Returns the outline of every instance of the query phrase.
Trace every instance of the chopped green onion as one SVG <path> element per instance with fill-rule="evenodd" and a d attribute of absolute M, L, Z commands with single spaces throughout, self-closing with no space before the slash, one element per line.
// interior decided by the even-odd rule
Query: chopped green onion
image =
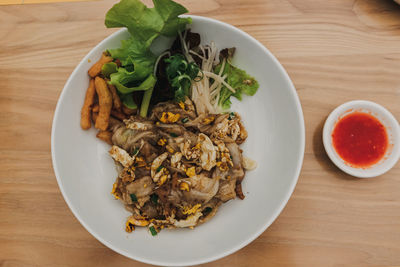
<path fill-rule="evenodd" d="M 235 117 L 235 113 L 234 112 L 230 112 L 229 114 L 229 118 L 227 119 L 231 120 Z"/>
<path fill-rule="evenodd" d="M 184 101 L 185 97 L 191 94 L 190 88 L 192 80 L 198 81 L 202 79 L 204 75 L 200 70 L 199 66 L 194 62 L 188 63 L 186 60 L 184 55 L 178 53 L 164 60 L 167 64 L 166 71 L 167 77 L 170 84 L 174 91 L 174 97 L 175 101 Z"/>
<path fill-rule="evenodd" d="M 135 194 L 131 193 L 133 194 L 130 194 L 131 199 L 133 202 L 137 202 L 137 198 Z"/>
<path fill-rule="evenodd" d="M 163 169 L 164 168 L 161 164 L 161 166 L 159 166 L 156 170 L 157 173 Z"/>
<path fill-rule="evenodd" d="M 156 231 L 154 226 L 150 226 L 152 227 L 149 227 L 150 233 L 151 231 L 152 236 L 156 236 L 157 235 L 157 231 Z"/>
<path fill-rule="evenodd" d="M 172 137 L 176 137 L 179 136 L 175 133 L 171 132 L 170 135 Z"/>
<path fill-rule="evenodd" d="M 150 197 L 151 202 L 156 205 L 158 204 L 158 200 L 159 198 L 157 194 L 152 194 Z"/>
<path fill-rule="evenodd" d="M 202 75 L 201 77 L 197 76 L 200 70 L 199 66 L 194 62 L 190 62 L 192 63 L 189 63 L 188 68 L 186 70 L 186 74 L 187 74 L 193 79 L 198 78 L 196 77 L 202 78 L 203 74 L 204 75 L 201 71 Z"/>
<path fill-rule="evenodd" d="M 181 119 L 182 123 L 185 123 L 189 121 L 190 120 L 186 117 L 187 118 L 183 118 L 182 121 Z"/>

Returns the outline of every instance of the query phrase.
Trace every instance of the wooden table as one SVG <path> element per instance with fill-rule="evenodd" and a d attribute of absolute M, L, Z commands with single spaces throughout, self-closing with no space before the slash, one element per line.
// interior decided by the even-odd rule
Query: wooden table
<path fill-rule="evenodd" d="M 227 22 L 251 34 L 271 50 L 285 67 L 296 86 L 303 108 L 306 125 L 306 148 L 303 168 L 295 192 L 280 216 L 258 239 L 234 254 L 212 263 L 208 266 L 388 266 L 400 265 L 400 166 L 395 166 L 390 172 L 375 179 L 355 179 L 341 172 L 329 161 L 321 143 L 321 132 L 324 121 L 331 110 L 338 105 L 352 99 L 373 100 L 387 107 L 396 117 L 400 119 L 400 7 L 388 0 L 200 0 L 182 0 L 193 14 L 211 17 Z M 100 41 L 115 30 L 104 28 L 104 15 L 115 1 L 86 2 L 4 6 L 0 7 L 0 251 L 0 265 L 5 266 L 144 266 L 144 264 L 130 260 L 106 248 L 86 231 L 70 212 L 60 193 L 52 168 L 50 149 L 50 136 L 53 113 L 60 93 L 69 75 L 85 54 Z"/>

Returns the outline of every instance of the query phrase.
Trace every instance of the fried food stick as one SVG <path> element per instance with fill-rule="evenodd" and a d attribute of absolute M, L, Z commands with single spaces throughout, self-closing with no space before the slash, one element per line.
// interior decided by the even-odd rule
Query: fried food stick
<path fill-rule="evenodd" d="M 85 130 L 89 129 L 91 126 L 90 113 L 91 115 L 91 109 L 94 102 L 95 96 L 96 91 L 94 81 L 93 79 L 90 79 L 88 89 L 87 89 L 85 98 L 84 103 L 81 110 L 81 120 L 80 125 L 81 123 L 81 128 Z"/>
<path fill-rule="evenodd" d="M 108 56 L 107 55 L 103 53 L 100 59 L 94 64 L 92 66 L 88 71 L 89 76 L 93 78 L 100 74 L 102 69 L 102 66 L 106 63 L 110 62 L 113 60 L 112 57 Z"/>
<path fill-rule="evenodd" d="M 109 123 L 110 115 L 112 107 L 112 96 L 110 92 L 104 79 L 100 78 L 101 77 L 96 77 L 95 80 L 95 85 L 96 91 L 98 95 L 99 101 L 99 112 L 97 120 L 96 118 L 95 128 L 105 131 L 107 128 Z"/>
<path fill-rule="evenodd" d="M 121 113 L 122 103 L 117 93 L 117 91 L 114 85 L 108 84 L 108 87 L 112 95 L 113 101 L 113 108 Z"/>

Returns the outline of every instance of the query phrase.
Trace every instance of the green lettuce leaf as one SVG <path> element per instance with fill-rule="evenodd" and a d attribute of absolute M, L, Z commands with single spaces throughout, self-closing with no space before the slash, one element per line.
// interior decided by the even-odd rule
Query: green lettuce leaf
<path fill-rule="evenodd" d="M 189 11 L 181 5 L 170 0 L 153 0 L 154 8 L 148 8 L 139 0 L 121 0 L 118 4 L 114 5 L 107 13 L 106 16 L 105 25 L 109 28 L 122 27 L 126 27 L 130 33 L 135 39 L 136 42 L 140 42 L 144 46 L 149 47 L 154 39 L 160 35 L 163 35 L 173 37 L 180 31 L 185 30 L 186 24 L 191 23 L 191 18 L 179 18 L 178 16 Z"/>
<path fill-rule="evenodd" d="M 129 65 L 128 57 L 135 59 L 141 58 L 141 60 L 152 59 L 154 64 L 154 55 L 150 52 L 150 47 L 155 38 L 161 35 L 169 36 L 173 37 L 179 32 L 185 29 L 187 23 L 191 23 L 191 18 L 179 18 L 178 16 L 189 11 L 186 8 L 170 0 L 153 0 L 154 8 L 148 8 L 139 0 L 121 0 L 118 4 L 114 5 L 106 14 L 105 24 L 108 28 L 121 27 L 126 27 L 131 35 L 130 39 L 121 41 L 121 47 L 117 49 L 112 49 L 108 50 L 112 57 L 120 59 L 122 66 Z"/>
<path fill-rule="evenodd" d="M 155 55 L 150 51 L 149 47 L 142 45 L 142 43 L 137 41 L 135 37 L 130 37 L 129 39 L 121 41 L 121 47 L 116 49 L 109 49 L 107 50 L 114 59 L 119 59 L 123 67 L 124 66 L 128 65 L 131 63 L 129 58 L 134 59 L 139 59 L 142 61 L 149 60 L 153 60 L 154 62 Z"/>
<path fill-rule="evenodd" d="M 227 74 L 226 82 L 237 92 L 234 93 L 224 86 L 221 90 L 220 94 L 219 105 L 224 109 L 229 109 L 231 105 L 230 97 L 233 96 L 237 98 L 238 100 L 242 100 L 242 93 L 247 95 L 252 96 L 258 91 L 259 85 L 255 78 L 249 75 L 244 71 L 234 66 L 228 61 L 226 61 L 222 76 L 223 75 Z M 218 74 L 222 66 L 222 62 L 216 66 L 214 72 Z"/>
<path fill-rule="evenodd" d="M 154 64 L 153 60 L 147 59 L 138 58 L 134 61 L 130 56 L 129 58 L 130 64 L 124 67 L 117 68 L 117 72 L 110 74 L 111 79 L 110 83 L 116 86 L 119 84 L 123 84 L 125 85 L 129 83 L 145 80 L 148 76 L 153 74 L 153 64 Z"/>
<path fill-rule="evenodd" d="M 108 78 L 109 78 L 111 74 L 117 72 L 117 64 L 113 62 L 111 62 L 103 64 L 102 68 L 102 72 L 103 76 L 107 77 Z"/>
<path fill-rule="evenodd" d="M 114 75 L 119 73 L 116 73 L 111 75 L 111 79 L 110 83 L 116 86 L 116 87 L 120 93 L 125 94 L 131 93 L 135 91 L 145 91 L 153 88 L 156 82 L 156 77 L 151 74 L 142 82 L 139 85 L 130 87 L 126 86 L 118 82 L 118 76 L 114 76 Z"/>
<path fill-rule="evenodd" d="M 116 72 L 110 74 L 110 83 L 116 86 L 119 92 L 123 94 L 140 90 L 152 90 L 155 84 L 156 79 L 153 75 L 154 66 L 157 56 L 150 51 L 150 47 L 155 39 L 161 35 L 174 37 L 181 31 L 185 29 L 187 23 L 191 23 L 191 18 L 179 18 L 178 16 L 189 11 L 187 9 L 171 0 L 153 0 L 154 8 L 148 8 L 139 0 L 122 0 L 116 4 L 107 12 L 105 22 L 106 27 L 110 28 L 121 27 L 126 27 L 131 35 L 129 39 L 121 41 L 121 48 L 107 50 L 114 59 L 119 59 L 121 65 Z M 146 94 L 146 101 L 142 101 L 146 105 L 140 109 L 142 114 L 147 114 L 148 105 L 151 98 L 151 92 Z M 137 86 L 130 86 L 133 84 L 141 84 Z"/>

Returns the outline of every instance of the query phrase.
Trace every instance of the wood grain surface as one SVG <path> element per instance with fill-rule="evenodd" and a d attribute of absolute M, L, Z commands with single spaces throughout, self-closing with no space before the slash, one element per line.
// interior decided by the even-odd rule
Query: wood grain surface
<path fill-rule="evenodd" d="M 211 17 L 227 22 L 249 33 L 261 42 L 280 60 L 295 84 L 303 107 L 306 126 L 306 148 L 303 168 L 294 194 L 277 220 L 258 238 L 244 249 L 206 266 L 400 266 L 400 168 L 397 164 L 391 171 L 375 179 L 355 179 L 341 172 L 330 162 L 322 147 L 321 134 L 323 123 L 330 111 L 343 102 L 355 99 L 372 100 L 385 106 L 400 120 L 400 7 L 389 0 L 180 0 L 193 14 Z M 61 196 L 52 168 L 50 146 L 51 125 L 56 102 L 69 75 L 86 53 L 100 41 L 116 30 L 104 28 L 104 14 L 116 1 L 85 2 L 0 6 L 0 266 L 144 266 L 146 265 L 126 258 L 108 249 L 88 233 L 74 217 Z"/>

